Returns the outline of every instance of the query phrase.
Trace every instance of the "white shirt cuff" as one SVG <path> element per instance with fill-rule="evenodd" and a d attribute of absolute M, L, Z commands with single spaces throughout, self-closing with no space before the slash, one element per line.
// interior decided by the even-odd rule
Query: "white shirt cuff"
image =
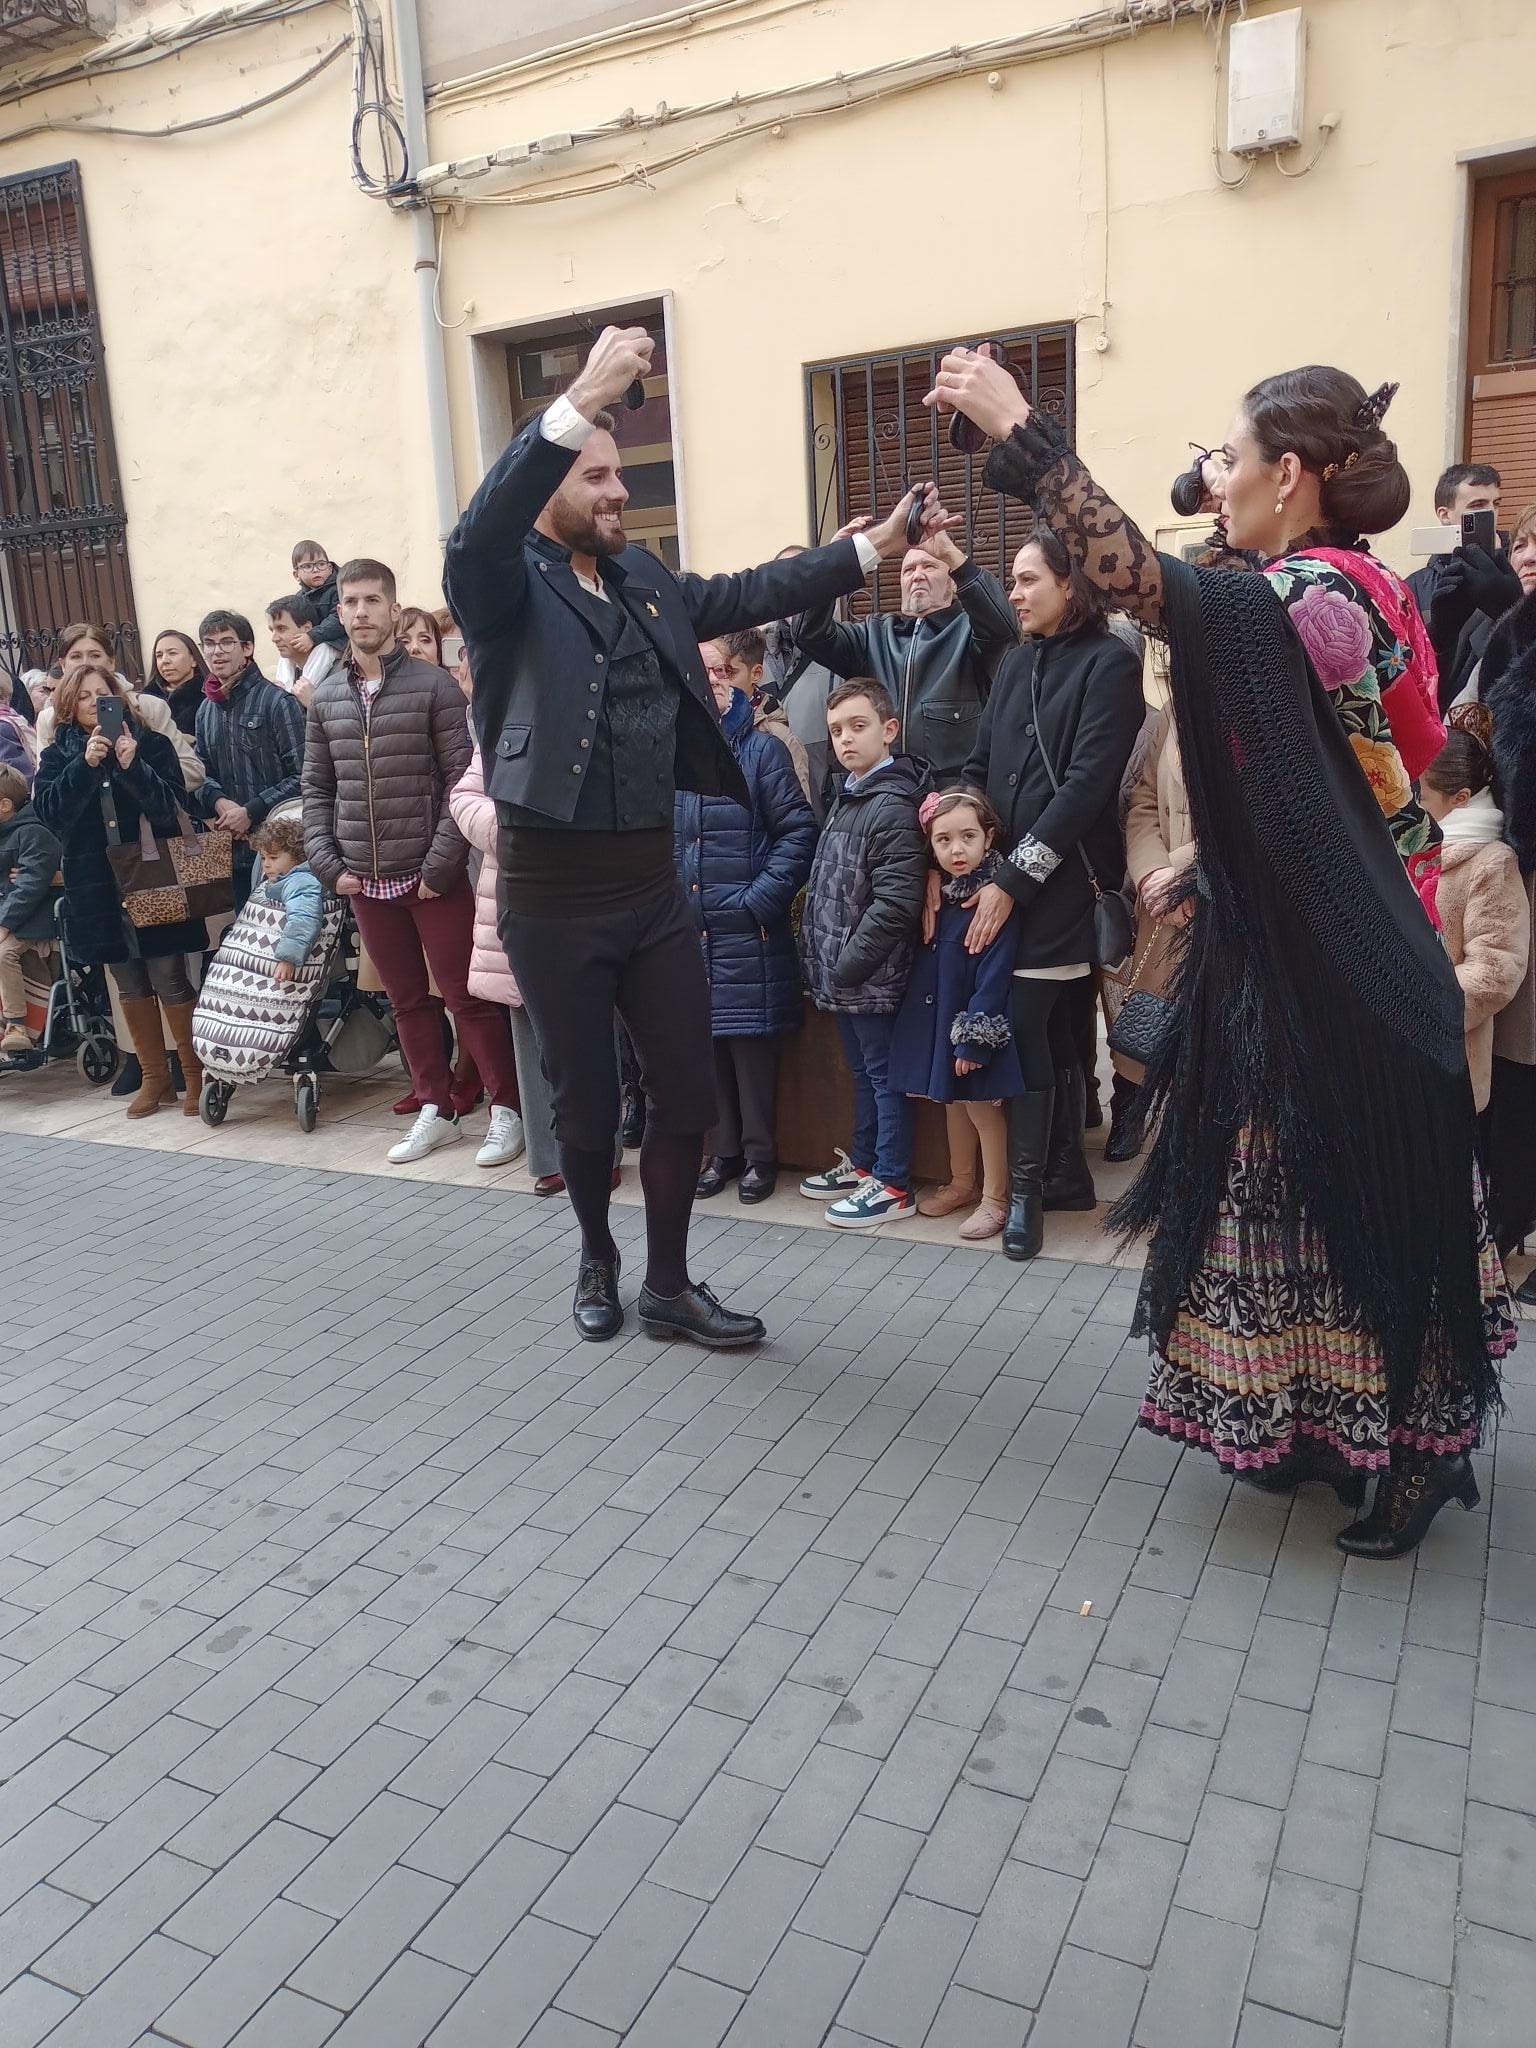
<path fill-rule="evenodd" d="M 862 572 L 867 576 L 878 569 L 881 558 L 874 544 L 862 531 L 852 537 L 857 551 Z"/>
<path fill-rule="evenodd" d="M 583 447 L 594 430 L 593 424 L 582 415 L 563 394 L 554 399 L 541 418 L 540 429 L 542 437 L 554 444 L 574 451 Z"/>

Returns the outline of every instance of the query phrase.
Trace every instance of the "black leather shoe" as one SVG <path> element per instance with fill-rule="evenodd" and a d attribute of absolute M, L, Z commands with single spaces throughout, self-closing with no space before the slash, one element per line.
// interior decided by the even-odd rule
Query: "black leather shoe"
<path fill-rule="evenodd" d="M 663 1297 L 642 1286 L 637 1309 L 642 1326 L 656 1336 L 688 1338 L 709 1348 L 728 1349 L 755 1343 L 765 1337 L 765 1326 L 758 1317 L 738 1314 L 725 1308 L 706 1285 L 694 1284 L 675 1297 Z"/>
<path fill-rule="evenodd" d="M 1417 1548 L 1441 1508 L 1454 1499 L 1468 1512 L 1479 1503 L 1480 1494 L 1469 1458 L 1464 1454 L 1453 1458 L 1418 1458 L 1412 1465 L 1395 1466 L 1380 1478 L 1370 1514 L 1338 1534 L 1335 1544 L 1349 1555 L 1386 1562 Z"/>
<path fill-rule="evenodd" d="M 1117 1075 L 1111 1102 L 1110 1132 L 1104 1150 L 1105 1162 L 1113 1164 L 1129 1163 L 1140 1155 L 1145 1140 L 1140 1085 L 1127 1083 Z"/>
<path fill-rule="evenodd" d="M 707 1161 L 699 1177 L 696 1188 L 696 1199 L 708 1199 L 720 1193 L 726 1185 L 741 1178 L 746 1161 L 740 1157 L 730 1158 L 714 1156 Z"/>
<path fill-rule="evenodd" d="M 737 1195 L 741 1203 L 751 1205 L 766 1201 L 775 1191 L 777 1183 L 777 1169 L 775 1165 L 754 1162 L 748 1164 L 741 1177 Z"/>
<path fill-rule="evenodd" d="M 620 1263 L 617 1253 L 612 1261 L 584 1260 L 581 1265 L 573 1303 L 573 1318 L 580 1337 L 593 1342 L 607 1341 L 621 1332 L 625 1319 L 618 1292 Z"/>
<path fill-rule="evenodd" d="M 1272 1495 L 1289 1495 L 1301 1484 L 1314 1481 L 1331 1486 L 1342 1506 L 1358 1510 L 1364 1503 L 1368 1475 L 1363 1472 L 1346 1468 L 1336 1454 L 1314 1453 L 1306 1448 L 1293 1448 L 1272 1465 L 1236 1472 L 1237 1481 Z"/>

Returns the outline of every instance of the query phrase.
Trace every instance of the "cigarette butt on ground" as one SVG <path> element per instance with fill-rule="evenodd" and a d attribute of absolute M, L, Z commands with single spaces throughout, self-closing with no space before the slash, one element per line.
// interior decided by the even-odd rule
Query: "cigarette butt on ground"
<path fill-rule="evenodd" d="M 1091 1615 L 1093 1604 L 1091 1600 L 1082 1603 L 1080 1610 L 1080 1617 L 1087 1617 Z"/>

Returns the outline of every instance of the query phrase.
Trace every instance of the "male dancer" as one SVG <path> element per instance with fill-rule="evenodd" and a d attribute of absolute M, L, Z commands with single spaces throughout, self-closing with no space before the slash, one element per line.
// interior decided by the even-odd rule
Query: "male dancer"
<path fill-rule="evenodd" d="M 563 1177 L 583 1235 L 573 1315 L 581 1336 L 599 1342 L 620 1332 L 619 1257 L 609 1229 L 613 1136 L 620 1112 L 613 1025 L 617 1010 L 636 1047 L 650 1109 L 640 1160 L 649 1256 L 638 1312 L 648 1330 L 721 1348 L 753 1343 L 765 1334 L 758 1317 L 733 1313 L 689 1276 L 686 1239 L 705 1138 L 716 1117 L 707 983 L 696 934 L 681 897 L 673 860 L 673 797 L 677 787 L 747 799 L 698 654 L 699 641 L 827 603 L 859 586 L 879 559 L 903 552 L 914 493 L 868 532 L 736 575 L 676 575 L 624 536 L 625 488 L 610 408 L 650 372 L 653 341 L 643 328 L 606 328 L 566 393 L 529 421 L 489 472 L 447 545 L 445 591 L 468 647 L 486 788 L 499 807 L 500 933 L 534 1027 L 552 1090 Z M 947 520 L 931 486 L 919 486 L 922 529 L 936 532 Z"/>

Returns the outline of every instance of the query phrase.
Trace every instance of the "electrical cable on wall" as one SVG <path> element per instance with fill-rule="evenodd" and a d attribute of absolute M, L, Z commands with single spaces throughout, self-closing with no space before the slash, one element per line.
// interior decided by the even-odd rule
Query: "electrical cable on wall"
<path fill-rule="evenodd" d="M 345 37 L 320 55 L 319 59 L 293 79 L 266 94 L 219 113 L 149 129 L 81 118 L 63 118 L 41 121 L 6 133 L 0 140 L 9 143 L 48 133 L 90 133 L 133 139 L 162 140 L 197 133 L 234 122 L 282 101 L 312 81 L 352 47 L 350 39 Z"/>
<path fill-rule="evenodd" d="M 99 76 L 140 70 L 208 42 L 249 29 L 295 19 L 320 7 L 337 5 L 339 0 L 246 0 L 246 4 L 225 7 L 199 21 L 164 25 L 85 53 L 55 69 L 12 78 L 0 87 L 0 106 L 16 104 L 57 87 Z"/>
<path fill-rule="evenodd" d="M 349 145 L 353 181 L 369 196 L 386 198 L 392 206 L 400 205 L 411 180 L 407 140 L 388 88 L 383 61 L 382 37 L 362 0 L 351 0 L 354 23 L 353 112 Z M 364 162 L 362 135 L 371 116 L 381 173 L 375 175 Z M 393 155 L 398 168 L 390 168 Z"/>

